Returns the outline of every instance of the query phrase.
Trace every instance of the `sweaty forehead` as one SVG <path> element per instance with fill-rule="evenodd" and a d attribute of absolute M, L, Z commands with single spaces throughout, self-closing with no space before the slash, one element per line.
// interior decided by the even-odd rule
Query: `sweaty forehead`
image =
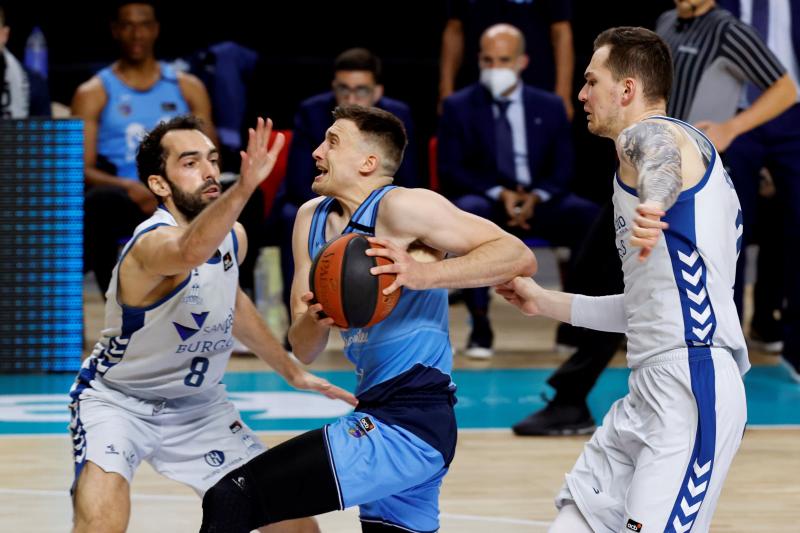
<path fill-rule="evenodd" d="M 205 153 L 214 148 L 212 141 L 204 134 L 197 130 L 173 130 L 166 133 L 162 139 L 161 143 L 168 155 L 169 156 L 176 156 L 181 153 L 189 151 L 197 151 Z"/>

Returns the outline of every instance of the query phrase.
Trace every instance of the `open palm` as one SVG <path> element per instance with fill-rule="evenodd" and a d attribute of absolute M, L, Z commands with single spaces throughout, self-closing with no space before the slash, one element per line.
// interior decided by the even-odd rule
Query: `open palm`
<path fill-rule="evenodd" d="M 255 129 L 251 128 L 248 131 L 248 139 L 247 150 L 239 152 L 241 156 L 240 179 L 242 183 L 255 189 L 261 182 L 265 180 L 274 167 L 278 156 L 285 143 L 285 135 L 277 134 L 271 148 L 268 149 L 268 142 L 274 125 L 270 119 L 258 118 Z"/>

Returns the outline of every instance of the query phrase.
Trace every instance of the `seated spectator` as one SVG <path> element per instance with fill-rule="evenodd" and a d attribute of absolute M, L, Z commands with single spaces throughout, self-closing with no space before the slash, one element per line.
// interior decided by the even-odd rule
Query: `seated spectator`
<path fill-rule="evenodd" d="M 331 122 L 333 109 L 338 105 L 356 104 L 368 107 L 374 106 L 391 112 L 403 121 L 408 135 L 408 142 L 403 161 L 395 176 L 395 184 L 406 187 L 417 187 L 417 157 L 413 126 L 409 105 L 384 96 L 384 88 L 381 82 L 381 60 L 370 51 L 362 48 L 352 48 L 341 53 L 334 62 L 332 90 L 311 97 L 302 102 L 296 114 L 288 161 L 286 177 L 278 196 L 269 223 L 280 234 L 281 262 L 285 306 L 289 309 L 289 294 L 294 268 L 291 251 L 292 232 L 298 207 L 315 196 L 310 187 L 318 172 L 311 154 L 324 139 L 325 133 Z"/>
<path fill-rule="evenodd" d="M 554 92 L 561 97 L 569 118 L 573 115 L 572 83 L 574 67 L 574 51 L 571 22 L 572 0 L 503 1 L 491 0 L 446 0 L 447 20 L 442 35 L 439 86 L 439 104 L 457 89 L 471 83 L 477 75 L 478 66 L 473 60 L 478 53 L 480 35 L 489 27 L 499 23 L 513 23 L 523 34 L 536 68 L 526 69 L 522 74 L 524 83 L 548 91 Z"/>
<path fill-rule="evenodd" d="M 569 125 L 563 103 L 558 96 L 523 84 L 519 75 L 528 65 L 524 36 L 515 26 L 499 24 L 487 29 L 481 37 L 479 58 L 481 70 L 480 81 L 455 93 L 444 101 L 438 141 L 438 170 L 444 193 L 461 209 L 494 221 L 504 227 L 525 235 L 545 238 L 554 245 L 575 248 L 598 214 L 598 208 L 593 203 L 572 194 L 567 189 L 573 168 L 573 151 Z M 488 316 L 488 289 L 465 290 L 464 297 L 472 319 L 472 329 L 465 354 L 471 357 L 483 358 L 492 356 L 493 335 Z"/>
<path fill-rule="evenodd" d="M 151 215 L 157 207 L 155 197 L 138 179 L 135 160 L 141 138 L 160 122 L 181 114 L 191 113 L 203 120 L 214 139 L 209 98 L 204 85 L 194 76 L 178 72 L 155 59 L 154 46 L 159 33 L 159 25 L 153 5 L 144 0 L 119 4 L 112 25 L 113 38 L 121 45 L 121 58 L 78 87 L 72 102 L 72 113 L 85 121 L 84 157 L 87 191 L 84 208 L 84 270 L 93 270 L 101 290 L 105 295 L 116 260 L 120 243 L 130 236 L 137 225 Z"/>
<path fill-rule="evenodd" d="M 20 63 L 5 47 L 10 35 L 10 28 L 6 23 L 6 17 L 4 9 L 0 5 L 0 119 L 21 119 L 35 116 L 46 117 L 51 116 L 49 94 L 47 84 L 43 78 Z"/>

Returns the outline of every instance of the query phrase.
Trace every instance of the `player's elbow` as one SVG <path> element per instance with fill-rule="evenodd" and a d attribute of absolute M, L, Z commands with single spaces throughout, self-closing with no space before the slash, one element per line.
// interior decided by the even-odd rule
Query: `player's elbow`
<path fill-rule="evenodd" d="M 519 239 L 508 234 L 505 238 L 508 245 L 509 245 L 507 257 L 511 259 L 507 262 L 509 269 L 508 274 L 510 278 L 518 276 L 529 277 L 535 274 L 538 267 L 536 258 L 532 251 Z"/>
<path fill-rule="evenodd" d="M 518 276 L 529 277 L 533 276 L 538 270 L 538 263 L 533 251 L 523 244 L 522 248 L 520 251 L 520 256 L 519 263 L 520 261 L 519 271 L 516 275 Z"/>

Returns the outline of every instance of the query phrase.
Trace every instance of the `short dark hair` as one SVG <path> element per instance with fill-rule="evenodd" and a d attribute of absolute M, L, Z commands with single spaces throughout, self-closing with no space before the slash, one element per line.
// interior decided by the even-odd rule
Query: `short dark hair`
<path fill-rule="evenodd" d="M 139 146 L 136 159 L 137 169 L 140 181 L 147 185 L 149 176 L 154 175 L 166 177 L 166 161 L 167 155 L 161 143 L 162 139 L 168 132 L 178 130 L 197 130 L 205 133 L 203 122 L 199 119 L 191 115 L 181 115 L 160 123 L 144 136 Z"/>
<path fill-rule="evenodd" d="M 4 9 L 2 5 L 0 5 L 0 27 L 4 27 L 6 24 L 6 20 L 5 13 Z"/>
<path fill-rule="evenodd" d="M 385 156 L 384 167 L 388 174 L 393 176 L 399 167 L 402 160 L 404 151 L 407 144 L 407 135 L 403 122 L 395 115 L 379 108 L 354 105 L 336 106 L 333 112 L 334 120 L 343 119 L 353 121 L 361 133 L 371 140 L 377 143 L 383 150 Z"/>
<path fill-rule="evenodd" d="M 363 48 L 351 48 L 338 55 L 334 62 L 334 73 L 341 71 L 368 71 L 372 73 L 377 83 L 380 80 L 382 72 L 382 66 L 380 58 L 367 49 Z"/>
<path fill-rule="evenodd" d="M 110 17 L 112 22 L 118 22 L 120 10 L 125 6 L 132 4 L 143 4 L 151 7 L 153 11 L 156 21 L 159 17 L 159 9 L 157 4 L 157 0 L 118 0 L 109 4 L 110 12 Z"/>
<path fill-rule="evenodd" d="M 662 38 L 655 33 L 647 29 L 639 27 L 615 27 L 604 31 L 594 40 L 594 51 L 607 44 L 610 48 L 606 65 L 616 80 L 626 77 L 635 77 L 643 82 L 643 94 L 649 101 L 660 100 L 668 101 L 671 89 L 673 76 L 673 64 L 669 48 Z"/>

